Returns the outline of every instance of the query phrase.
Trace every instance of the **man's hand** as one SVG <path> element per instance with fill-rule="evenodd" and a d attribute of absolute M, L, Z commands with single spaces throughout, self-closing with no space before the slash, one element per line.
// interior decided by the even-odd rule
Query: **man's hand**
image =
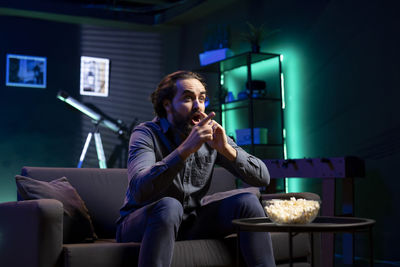
<path fill-rule="evenodd" d="M 212 126 L 213 134 L 213 138 L 207 142 L 211 147 L 215 149 L 221 154 L 227 158 L 227 159 L 232 161 L 236 159 L 237 153 L 237 152 L 232 146 L 228 144 L 226 134 L 224 128 L 219 124 L 215 121 L 213 120 L 208 123 Z M 202 114 L 205 116 L 205 113 Z"/>
<path fill-rule="evenodd" d="M 197 151 L 201 146 L 204 143 L 212 140 L 213 138 L 212 118 L 216 115 L 213 111 L 208 115 L 202 113 L 204 116 L 202 120 L 196 125 L 193 128 L 189 135 L 184 141 L 177 149 L 182 159 L 186 159 L 189 155 Z"/>

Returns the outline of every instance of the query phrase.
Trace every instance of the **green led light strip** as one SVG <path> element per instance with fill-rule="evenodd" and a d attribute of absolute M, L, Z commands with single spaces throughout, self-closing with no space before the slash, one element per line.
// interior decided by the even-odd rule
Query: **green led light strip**
<path fill-rule="evenodd" d="M 283 67 L 284 77 L 282 76 L 282 97 L 283 101 L 285 125 L 284 134 L 284 148 L 285 158 L 305 158 L 305 150 L 303 146 L 303 123 L 304 111 L 302 90 L 301 90 L 304 83 L 303 78 L 304 76 L 301 72 L 303 68 L 301 57 L 301 52 L 295 47 L 280 47 L 284 53 L 285 63 Z M 307 191 L 304 179 L 298 178 L 286 178 L 285 189 L 286 192 L 302 192 Z"/>

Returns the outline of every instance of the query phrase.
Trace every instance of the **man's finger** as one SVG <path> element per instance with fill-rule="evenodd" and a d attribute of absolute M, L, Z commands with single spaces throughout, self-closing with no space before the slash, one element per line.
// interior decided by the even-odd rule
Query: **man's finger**
<path fill-rule="evenodd" d="M 205 114 L 207 113 L 201 112 L 200 113 L 202 117 L 201 119 L 203 119 L 207 117 L 209 115 Z M 213 123 L 213 120 L 209 120 L 208 123 L 210 125 L 214 124 Z"/>
<path fill-rule="evenodd" d="M 215 116 L 215 112 L 210 112 L 212 113 L 208 114 L 208 116 L 202 119 L 197 125 L 202 126 L 204 125 Z"/>

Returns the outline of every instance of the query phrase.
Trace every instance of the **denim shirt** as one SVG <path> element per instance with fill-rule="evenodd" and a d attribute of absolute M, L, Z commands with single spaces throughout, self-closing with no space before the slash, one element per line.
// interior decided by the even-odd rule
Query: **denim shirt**
<path fill-rule="evenodd" d="M 191 213 L 200 205 L 200 201 L 206 194 L 210 186 L 214 165 L 217 164 L 227 169 L 248 184 L 259 187 L 268 185 L 270 178 L 266 165 L 259 159 L 247 153 L 228 137 L 228 142 L 237 152 L 237 158 L 231 162 L 206 143 L 202 145 L 198 151 L 190 155 L 186 160 L 182 160 L 176 149 L 181 142 L 178 136 L 171 128 L 167 119 L 155 117 L 152 121 L 142 123 L 133 130 L 130 140 L 128 162 L 128 186 L 124 203 L 120 211 L 120 221 L 128 214 L 146 205 L 165 197 L 173 197 L 182 203 L 185 215 Z"/>

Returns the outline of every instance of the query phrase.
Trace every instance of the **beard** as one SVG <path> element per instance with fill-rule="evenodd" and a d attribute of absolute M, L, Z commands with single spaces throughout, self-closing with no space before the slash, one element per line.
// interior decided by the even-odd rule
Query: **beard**
<path fill-rule="evenodd" d="M 184 116 L 178 113 L 174 107 L 173 104 L 171 107 L 172 111 L 173 123 L 176 128 L 186 137 L 189 135 L 194 125 L 191 123 L 193 114 L 199 110 L 194 110 L 186 116 Z"/>

